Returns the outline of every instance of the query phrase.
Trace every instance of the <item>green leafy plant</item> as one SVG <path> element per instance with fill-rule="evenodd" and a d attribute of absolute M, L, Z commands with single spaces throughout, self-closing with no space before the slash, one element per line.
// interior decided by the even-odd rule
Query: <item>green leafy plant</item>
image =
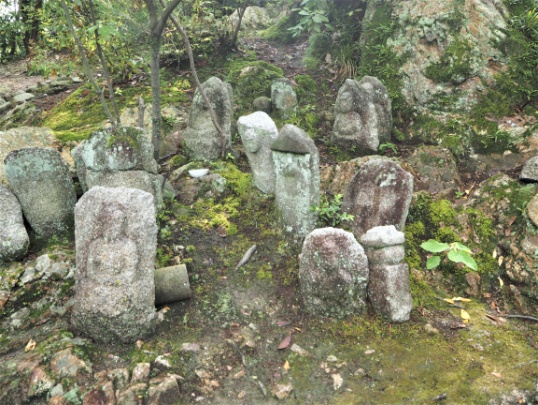
<path fill-rule="evenodd" d="M 436 240 L 431 239 L 419 245 L 425 250 L 432 253 L 446 253 L 446 257 L 451 261 L 455 263 L 462 263 L 469 268 L 476 271 L 477 269 L 477 262 L 471 257 L 472 252 L 468 247 L 458 242 L 454 242 L 449 244 L 436 241 Z M 432 269 L 439 266 L 441 262 L 441 258 L 439 255 L 435 255 L 427 259 L 427 269 Z"/>
<path fill-rule="evenodd" d="M 305 32 L 309 32 L 313 31 L 318 33 L 322 31 L 322 25 L 329 26 L 329 20 L 327 16 L 328 10 L 327 2 L 323 0 L 303 0 L 300 5 L 300 8 L 293 9 L 294 12 L 298 12 L 300 18 L 296 26 L 294 26 L 287 29 L 292 32 L 294 37 L 296 37 Z"/>
<path fill-rule="evenodd" d="M 311 211 L 316 212 L 321 223 L 332 226 L 337 226 L 347 221 L 352 221 L 355 217 L 352 215 L 341 211 L 342 200 L 343 196 L 342 194 L 336 194 L 332 200 L 325 197 L 323 201 L 321 201 L 320 205 L 316 205 L 311 207 Z"/>
<path fill-rule="evenodd" d="M 395 155 L 398 152 L 396 147 L 393 143 L 389 142 L 385 143 L 383 143 L 379 145 L 379 152 L 383 155 L 388 151 L 392 151 Z"/>

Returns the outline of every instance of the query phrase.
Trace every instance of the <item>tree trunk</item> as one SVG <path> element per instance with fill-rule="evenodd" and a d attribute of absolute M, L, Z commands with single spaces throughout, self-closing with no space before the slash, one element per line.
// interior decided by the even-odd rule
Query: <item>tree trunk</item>
<path fill-rule="evenodd" d="M 150 64 L 151 74 L 152 104 L 152 142 L 154 149 L 154 157 L 158 161 L 161 141 L 161 106 L 160 83 L 160 64 L 159 64 L 161 40 L 161 35 L 155 36 L 153 34 L 150 42 L 151 50 L 151 60 Z"/>

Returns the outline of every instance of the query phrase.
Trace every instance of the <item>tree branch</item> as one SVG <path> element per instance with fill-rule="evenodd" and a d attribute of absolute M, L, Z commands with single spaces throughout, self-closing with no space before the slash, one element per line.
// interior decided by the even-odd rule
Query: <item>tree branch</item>
<path fill-rule="evenodd" d="M 159 19 L 155 25 L 152 29 L 154 35 L 158 34 L 161 35 L 166 25 L 167 20 L 171 15 L 173 11 L 179 4 L 183 0 L 173 0 L 165 7 L 163 0 L 159 0 L 161 4 L 164 9 Z"/>
<path fill-rule="evenodd" d="M 218 118 L 202 85 L 199 80 L 195 66 L 194 62 L 194 58 L 192 48 L 188 37 L 173 15 L 170 15 L 170 19 L 177 30 L 180 34 L 186 46 L 189 59 L 189 62 L 194 81 L 209 111 L 212 121 L 218 132 L 220 136 L 222 145 L 221 146 L 221 151 L 222 159 L 224 160 L 226 156 L 226 135 L 224 131 L 218 122 Z M 160 0 L 160 1 L 163 6 L 163 0 Z"/>
<path fill-rule="evenodd" d="M 81 42 L 75 30 L 71 16 L 65 0 L 61 0 L 61 6 L 65 16 L 70 30 L 79 50 L 83 64 L 84 71 L 93 88 L 95 93 L 99 95 L 99 98 L 104 109 L 108 119 L 114 127 L 116 124 L 104 97 L 103 93 L 99 87 L 92 74 L 86 55 L 84 47 Z"/>

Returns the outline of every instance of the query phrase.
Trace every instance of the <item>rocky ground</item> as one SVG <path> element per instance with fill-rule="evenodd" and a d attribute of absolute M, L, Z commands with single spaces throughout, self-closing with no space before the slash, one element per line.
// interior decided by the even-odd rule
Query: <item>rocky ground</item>
<path fill-rule="evenodd" d="M 517 178 L 524 162 L 538 151 L 536 134 L 515 152 L 496 155 L 477 155 L 468 161 L 458 163 L 445 149 L 395 144 L 399 153 L 386 153 L 414 174 L 417 190 L 426 190 L 458 207 L 472 208 L 495 220 L 493 230 L 505 240 L 488 252 L 503 270 L 474 277 L 463 276 L 456 271 L 426 271 L 422 265 L 412 269 L 414 306 L 409 323 L 390 324 L 372 315 L 342 320 L 306 316 L 296 287 L 299 247 L 281 233 L 274 217 L 271 198 L 252 189 L 244 155 L 234 163 L 215 163 L 209 169 L 226 180 L 224 189 L 187 177 L 172 158 L 161 166 L 180 193 L 159 215 L 158 267 L 179 262 L 187 263 L 193 296 L 190 300 L 158 307 L 159 327 L 154 337 L 131 345 L 100 345 L 80 335 L 70 325 L 76 255 L 72 243 L 59 243 L 32 253 L 22 262 L 0 267 L 0 404 L 182 404 L 186 403 L 237 404 L 299 403 L 303 404 L 464 403 L 514 404 L 538 402 L 537 370 L 538 331 L 532 300 L 520 292 L 530 269 L 535 269 L 536 236 L 525 234 L 531 227 L 527 211 L 511 197 L 536 193 L 536 186 L 520 184 Z M 330 195 L 342 193 L 357 169 L 366 159 L 336 165 L 325 144 L 319 143 L 323 158 L 322 189 Z M 283 68 L 287 77 L 303 72 L 297 61 L 303 42 L 281 48 L 259 41 L 245 43 L 265 59 Z M 474 235 L 468 227 L 479 227 L 468 210 L 453 222 L 473 225 L 457 231 L 464 238 Z M 245 266 L 236 267 L 245 252 L 255 243 L 257 250 Z M 25 90 L 29 84 L 22 74 L 13 86 Z M 54 99 L 41 102 L 45 110 L 64 96 Z M 415 200 L 413 214 L 419 212 L 419 199 Z M 515 119 L 512 125 L 527 125 Z"/>

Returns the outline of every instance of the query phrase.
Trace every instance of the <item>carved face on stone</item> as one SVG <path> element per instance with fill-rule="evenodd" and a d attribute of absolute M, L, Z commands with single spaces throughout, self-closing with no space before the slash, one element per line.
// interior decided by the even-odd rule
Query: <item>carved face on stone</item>
<path fill-rule="evenodd" d="M 112 204 L 104 208 L 101 215 L 101 222 L 104 226 L 103 233 L 102 234 L 104 239 L 109 241 L 113 241 L 121 238 L 126 237 L 127 225 L 127 216 L 123 207 L 119 204 Z"/>

